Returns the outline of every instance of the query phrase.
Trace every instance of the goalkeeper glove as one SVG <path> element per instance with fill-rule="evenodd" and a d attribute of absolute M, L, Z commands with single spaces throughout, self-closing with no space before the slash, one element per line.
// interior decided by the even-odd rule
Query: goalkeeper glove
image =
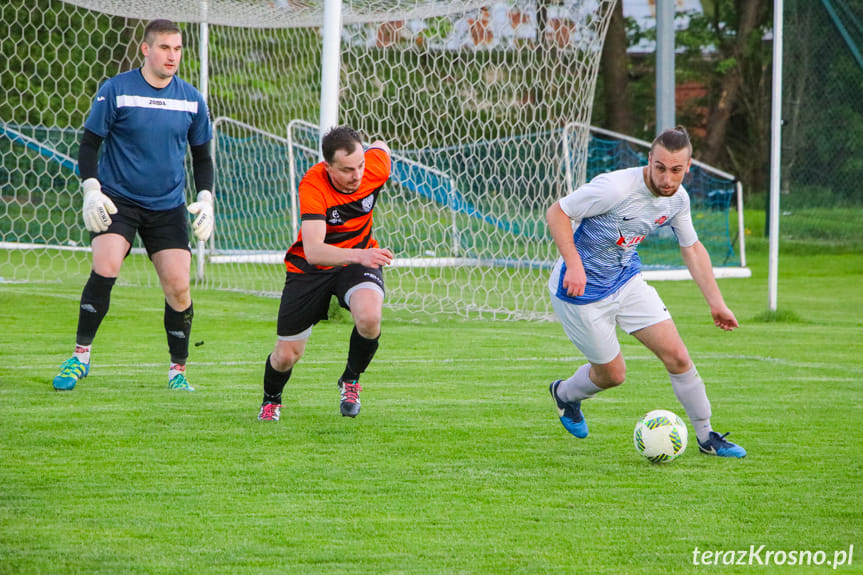
<path fill-rule="evenodd" d="M 193 214 L 198 214 L 192 225 L 193 231 L 198 240 L 206 242 L 210 237 L 214 228 L 214 209 L 213 198 L 211 192 L 207 190 L 201 190 L 197 195 L 197 201 L 187 207 L 188 211 Z"/>
<path fill-rule="evenodd" d="M 102 193 L 100 182 L 95 178 L 89 178 L 83 181 L 82 185 L 84 192 L 83 217 L 86 229 L 91 232 L 102 232 L 106 231 L 112 222 L 110 214 L 116 214 L 118 210 L 109 197 Z"/>

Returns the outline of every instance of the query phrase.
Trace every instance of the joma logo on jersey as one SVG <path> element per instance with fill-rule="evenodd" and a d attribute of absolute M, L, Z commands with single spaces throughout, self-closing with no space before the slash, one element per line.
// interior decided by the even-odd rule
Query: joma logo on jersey
<path fill-rule="evenodd" d="M 654 223 L 661 226 L 662 225 L 667 221 L 668 217 L 664 215 L 654 221 Z"/>
<path fill-rule="evenodd" d="M 616 243 L 619 246 L 626 248 L 633 247 L 639 245 L 646 237 L 645 235 L 635 236 L 631 238 L 627 238 L 621 235 Z"/>
<path fill-rule="evenodd" d="M 150 99 L 149 102 L 150 105 L 166 106 L 167 102 L 164 100 Z"/>

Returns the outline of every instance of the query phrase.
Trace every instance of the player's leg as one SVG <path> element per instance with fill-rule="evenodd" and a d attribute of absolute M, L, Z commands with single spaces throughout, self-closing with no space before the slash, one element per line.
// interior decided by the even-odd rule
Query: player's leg
<path fill-rule="evenodd" d="M 335 274 L 307 274 L 287 273 L 279 308 L 277 324 L 278 339 L 272 352 L 266 359 L 263 382 L 263 399 L 257 419 L 264 421 L 279 421 L 283 391 L 292 374 L 292 370 L 302 357 L 313 327 L 317 322 L 327 317 Z"/>
<path fill-rule="evenodd" d="M 552 382 L 549 389 L 557 407 L 561 424 L 573 435 L 580 438 L 588 436 L 588 428 L 581 409 L 582 401 L 590 398 L 601 391 L 621 384 L 625 377 L 625 365 L 616 336 L 614 317 L 616 304 L 612 298 L 585 305 L 577 305 L 561 300 L 552 294 L 552 304 L 568 338 L 585 356 L 589 362 L 582 365 L 568 378 Z"/>
<path fill-rule="evenodd" d="M 165 249 L 152 254 L 152 260 L 157 272 L 165 298 L 163 320 L 170 356 L 168 379 L 169 388 L 174 390 L 195 391 L 186 377 L 186 365 L 189 354 L 189 345 L 194 313 L 194 309 L 190 293 L 190 279 L 191 253 L 183 249 Z"/>
<path fill-rule="evenodd" d="M 139 231 L 145 247 L 156 270 L 165 298 L 163 321 L 169 349 L 170 359 L 168 374 L 169 389 L 185 391 L 194 391 L 186 376 L 186 365 L 189 353 L 189 346 L 194 310 L 190 293 L 190 278 L 191 254 L 188 235 L 187 213 L 184 205 L 165 211 L 145 210 L 146 217 Z"/>
<path fill-rule="evenodd" d="M 745 456 L 745 450 L 727 441 L 712 429 L 710 420 L 712 412 L 705 385 L 690 357 L 687 349 L 671 317 L 656 291 L 642 280 L 636 284 L 622 306 L 621 326 L 654 353 L 662 362 L 668 372 L 674 393 L 685 410 L 692 424 L 702 451 L 710 452 L 725 456 L 740 457 Z"/>
<path fill-rule="evenodd" d="M 354 324 L 350 339 L 347 361 L 342 375 L 338 381 L 340 396 L 340 411 L 343 416 L 354 417 L 359 414 L 361 406 L 359 393 L 362 389 L 359 383 L 359 378 L 371 362 L 378 348 L 381 331 L 382 310 L 385 294 L 382 270 L 378 268 L 367 268 L 352 264 L 339 272 L 340 277 L 336 292 L 342 305 L 350 310 Z"/>
<path fill-rule="evenodd" d="M 636 277 L 625 286 L 625 290 L 621 290 L 621 305 L 618 320 L 622 328 L 636 338 L 660 359 L 668 372 L 675 394 L 685 409 L 699 437 L 704 437 L 709 434 L 711 409 L 703 383 L 695 370 L 686 348 L 666 307 L 655 289 L 647 284 L 641 277 Z"/>
<path fill-rule="evenodd" d="M 123 227 L 117 216 L 108 231 L 92 237 L 91 246 L 93 258 L 91 273 L 82 291 L 76 335 L 76 345 L 72 357 L 63 363 L 53 381 L 53 387 L 60 391 L 71 391 L 80 379 L 87 376 L 89 372 L 91 347 L 99 327 L 109 309 L 111 292 L 121 269 L 123 261 L 131 246 L 130 240 L 117 231 Z M 134 238 L 134 228 L 130 234 Z"/>
<path fill-rule="evenodd" d="M 267 358 L 265 364 L 263 401 L 257 418 L 262 421 L 279 421 L 283 390 L 291 376 L 293 367 L 302 358 L 311 330 L 310 328 L 302 333 L 292 336 L 279 336 L 273 351 Z"/>

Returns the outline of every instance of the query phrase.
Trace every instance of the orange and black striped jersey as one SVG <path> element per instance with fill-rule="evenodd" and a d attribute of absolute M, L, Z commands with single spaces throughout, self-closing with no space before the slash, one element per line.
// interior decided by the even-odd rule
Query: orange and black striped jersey
<path fill-rule="evenodd" d="M 380 191 L 391 175 L 391 161 L 389 155 L 381 148 L 371 148 L 365 152 L 365 166 L 360 186 L 356 192 L 344 193 L 334 188 L 322 162 L 310 168 L 299 184 L 300 211 L 302 220 L 323 220 L 326 224 L 325 243 L 341 248 L 378 248 L 379 244 L 372 235 L 373 211 Z M 327 266 L 315 266 L 306 260 L 303 244 L 302 231 L 287 252 L 285 258 L 287 272 L 300 273 L 332 269 Z"/>

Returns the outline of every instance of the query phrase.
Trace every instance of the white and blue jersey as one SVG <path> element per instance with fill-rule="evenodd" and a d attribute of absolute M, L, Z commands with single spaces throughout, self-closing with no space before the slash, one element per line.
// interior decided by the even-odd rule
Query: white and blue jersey
<path fill-rule="evenodd" d="M 638 245 L 655 230 L 661 226 L 670 226 L 680 245 L 687 248 L 699 240 L 691 219 L 689 195 L 682 185 L 671 197 L 654 196 L 644 181 L 643 168 L 637 167 L 612 172 L 598 176 L 559 201 L 560 208 L 572 219 L 579 221 L 573 235 L 576 247 L 582 260 L 587 280 L 584 295 L 576 297 L 568 295 L 562 285 L 566 269 L 562 258 L 558 258 L 549 283 L 549 288 L 553 295 L 565 301 L 576 304 L 585 304 L 598 301 L 614 293 L 642 269 L 637 250 Z"/>
<path fill-rule="evenodd" d="M 212 128 L 207 107 L 202 95 L 195 87 L 174 76 L 168 86 L 158 89 L 146 82 L 139 68 L 110 78 L 99 89 L 84 127 L 104 139 L 103 150 L 99 161 L 98 178 L 106 194 L 125 198 L 138 205 L 151 210 L 170 210 L 185 203 L 185 184 L 186 178 L 184 161 L 187 145 L 199 146 L 212 140 Z"/>

